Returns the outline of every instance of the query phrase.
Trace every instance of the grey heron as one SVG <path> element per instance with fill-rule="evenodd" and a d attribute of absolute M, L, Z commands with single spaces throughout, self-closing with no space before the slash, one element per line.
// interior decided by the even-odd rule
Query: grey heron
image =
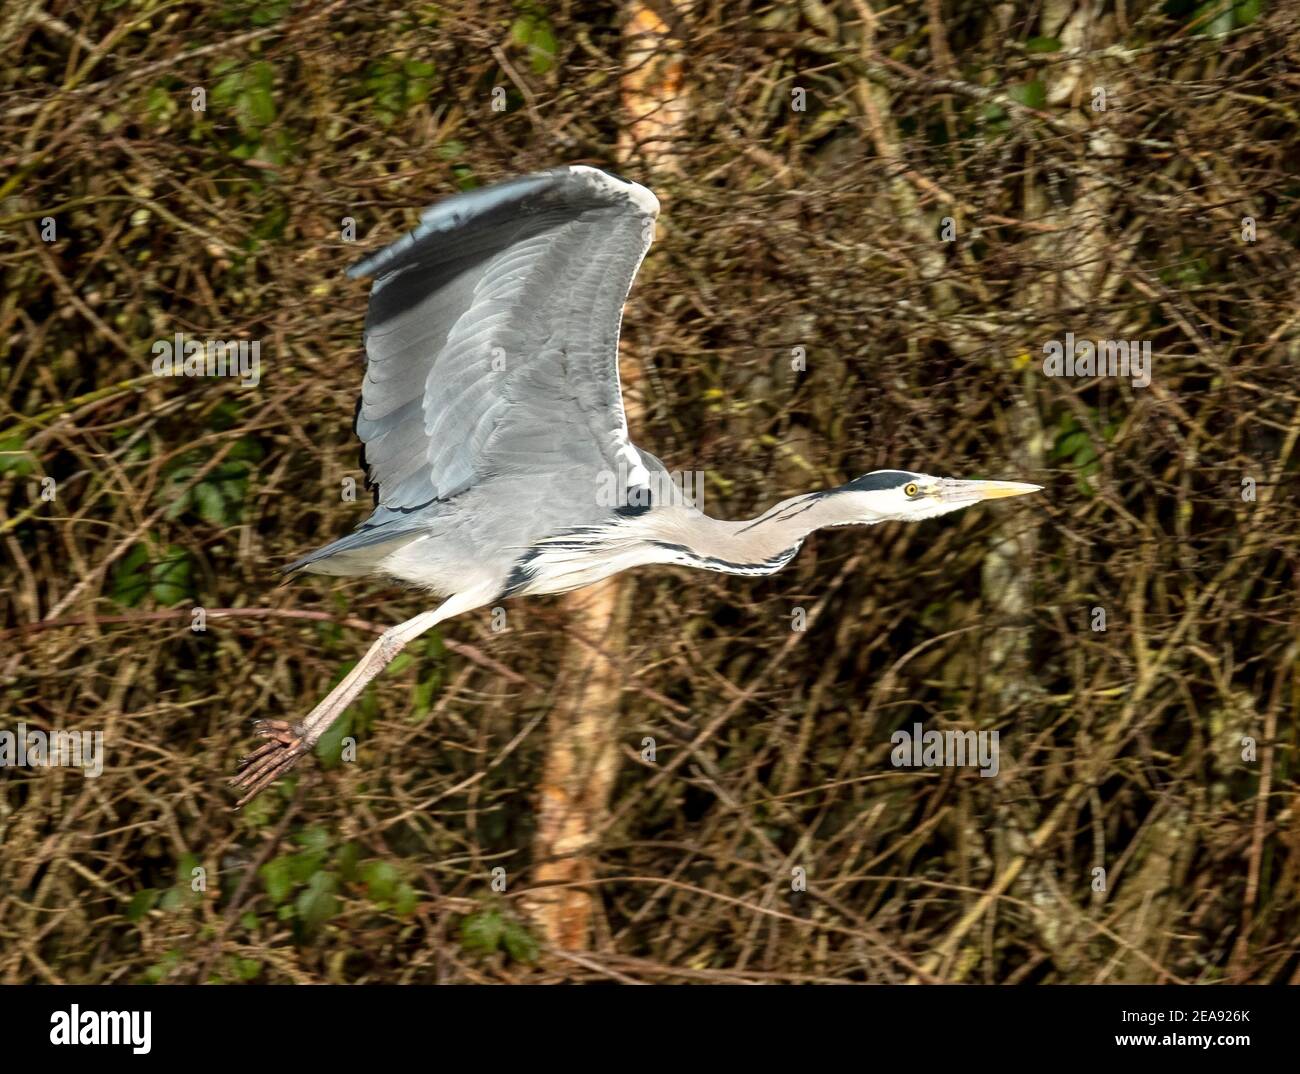
<path fill-rule="evenodd" d="M 674 564 L 739 575 L 770 575 L 787 564 L 817 528 L 933 518 L 984 500 L 1033 493 L 1041 486 L 1009 481 L 958 480 L 893 469 L 870 472 L 841 486 L 787 498 L 752 520 L 723 521 L 670 494 L 664 464 L 630 441 L 618 377 L 618 342 L 624 302 L 651 241 L 660 204 L 649 189 L 599 169 L 575 164 L 453 196 L 423 213 L 418 228 L 347 270 L 350 277 L 374 277 L 365 329 L 366 369 L 355 423 L 376 509 L 355 531 L 288 565 L 284 570 L 343 576 L 378 574 L 418 587 L 442 602 L 387 630 L 343 680 L 301 721 L 262 720 L 256 730 L 266 741 L 244 760 L 232 783 L 243 792 L 238 808 L 291 768 L 405 645 L 441 621 L 507 598 L 575 590 L 637 565 Z"/>

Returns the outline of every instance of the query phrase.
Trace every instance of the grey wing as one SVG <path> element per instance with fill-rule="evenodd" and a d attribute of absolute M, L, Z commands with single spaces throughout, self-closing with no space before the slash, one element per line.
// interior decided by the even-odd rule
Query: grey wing
<path fill-rule="evenodd" d="M 554 505 L 558 529 L 565 502 L 595 502 L 594 486 L 600 473 L 624 472 L 635 485 L 647 464 L 630 443 L 619 383 L 617 351 L 623 304 L 652 237 L 658 202 L 649 190 L 593 168 L 575 166 L 551 170 L 450 198 L 424 213 L 418 228 L 350 269 L 349 276 L 374 276 L 365 332 L 367 363 L 356 423 L 370 482 L 377 490 L 377 510 L 358 532 L 320 551 L 316 556 L 391 540 L 417 527 L 419 514 L 469 489 L 496 482 L 505 490 L 531 489 L 530 512 Z"/>

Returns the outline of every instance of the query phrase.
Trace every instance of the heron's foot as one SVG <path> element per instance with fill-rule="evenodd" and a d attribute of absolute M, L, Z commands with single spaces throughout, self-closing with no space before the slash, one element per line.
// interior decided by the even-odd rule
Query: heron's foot
<path fill-rule="evenodd" d="M 260 720 L 255 723 L 255 731 L 267 740 L 252 753 L 240 760 L 241 773 L 230 780 L 231 785 L 245 792 L 233 809 L 238 810 L 272 783 L 290 771 L 311 747 L 304 728 L 300 725 L 278 720 Z"/>

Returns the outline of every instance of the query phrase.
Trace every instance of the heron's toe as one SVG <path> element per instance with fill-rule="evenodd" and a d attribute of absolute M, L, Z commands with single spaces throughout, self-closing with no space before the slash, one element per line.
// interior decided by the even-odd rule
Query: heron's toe
<path fill-rule="evenodd" d="M 236 811 L 271 784 L 289 772 L 310 747 L 299 726 L 284 721 L 258 720 L 255 729 L 268 740 L 250 754 L 239 760 L 240 773 L 229 780 L 231 786 L 245 792 L 234 807 Z"/>

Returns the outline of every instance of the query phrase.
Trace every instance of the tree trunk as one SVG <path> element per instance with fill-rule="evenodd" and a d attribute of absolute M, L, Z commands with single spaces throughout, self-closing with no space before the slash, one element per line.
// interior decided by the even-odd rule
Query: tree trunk
<path fill-rule="evenodd" d="M 595 863 L 591 854 L 597 831 L 601 829 L 618 766 L 619 708 L 631 585 L 625 577 L 617 576 L 564 598 L 572 635 L 561 673 L 563 702 L 557 703 L 549 717 L 548 752 L 543 771 L 534 854 L 538 886 L 555 885 L 554 890 L 541 890 L 530 900 L 530 910 L 548 945 L 567 950 L 586 949 L 590 944 L 597 903 L 594 891 Z M 635 0 L 629 6 L 624 30 L 625 48 L 622 94 L 628 121 L 621 132 L 619 151 L 622 160 L 640 166 L 631 171 L 667 173 L 676 170 L 672 134 L 681 124 L 685 108 L 682 55 L 668 25 L 646 5 Z M 621 373 L 629 429 L 635 434 L 643 413 L 639 389 L 642 371 L 624 343 Z"/>

